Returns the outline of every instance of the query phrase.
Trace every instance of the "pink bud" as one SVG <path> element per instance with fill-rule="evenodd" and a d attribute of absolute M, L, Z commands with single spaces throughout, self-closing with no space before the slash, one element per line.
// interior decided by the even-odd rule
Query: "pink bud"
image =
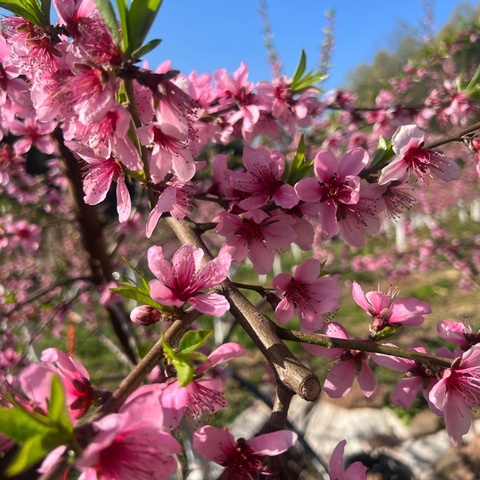
<path fill-rule="evenodd" d="M 133 309 L 130 314 L 130 318 L 132 322 L 147 326 L 151 325 L 161 320 L 162 314 L 160 311 L 150 306 L 144 305 L 143 306 L 139 306 Z"/>

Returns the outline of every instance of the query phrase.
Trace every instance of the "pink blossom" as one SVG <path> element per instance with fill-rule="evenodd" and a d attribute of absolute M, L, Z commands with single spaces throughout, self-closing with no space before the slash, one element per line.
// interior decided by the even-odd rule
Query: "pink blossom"
<path fill-rule="evenodd" d="M 187 216 L 191 209 L 196 191 L 190 182 L 186 183 L 178 181 L 174 176 L 169 182 L 160 182 L 152 186 L 153 195 L 158 196 L 157 202 L 149 214 L 146 226 L 146 237 L 150 238 L 157 224 L 163 213 L 169 212 L 173 218 L 177 220 L 182 219 Z"/>
<path fill-rule="evenodd" d="M 346 471 L 344 468 L 344 451 L 346 443 L 346 440 L 342 440 L 335 448 L 331 456 L 329 463 L 329 470 L 330 480 L 362 480 L 366 479 L 367 467 L 359 462 L 355 462 L 348 467 Z"/>
<path fill-rule="evenodd" d="M 338 203 L 337 214 L 337 219 L 340 236 L 349 244 L 356 247 L 360 247 L 365 245 L 365 235 L 377 233 L 380 228 L 381 224 L 379 217 L 380 213 L 384 210 L 385 206 L 382 196 L 384 191 L 384 187 L 377 184 L 361 184 L 360 195 L 357 203 L 352 204 L 342 203 Z"/>
<path fill-rule="evenodd" d="M 428 397 L 430 391 L 437 381 L 434 371 L 429 367 L 425 365 L 406 358 L 397 357 L 390 355 L 377 354 L 373 353 L 370 358 L 377 364 L 395 371 L 404 372 L 405 377 L 398 381 L 391 395 L 392 402 L 406 410 L 410 407 L 416 398 L 421 388 L 425 398 L 429 404 L 432 411 L 440 413 L 430 401 Z M 420 347 L 413 347 L 410 349 L 420 353 L 427 354 L 426 348 Z M 388 345 L 394 347 L 396 345 Z"/>
<path fill-rule="evenodd" d="M 222 382 L 216 379 L 202 378 L 203 374 L 208 370 L 216 366 L 224 363 L 245 353 L 246 349 L 234 342 L 222 344 L 208 356 L 208 360 L 195 369 L 195 377 L 188 385 L 181 387 L 177 380 L 167 385 L 164 390 L 161 399 L 161 403 L 166 408 L 178 412 L 181 418 L 185 412 L 196 417 L 206 410 L 213 414 L 226 406 L 226 402 L 222 392 Z"/>
<path fill-rule="evenodd" d="M 162 119 L 157 111 L 157 122 L 143 126 L 138 129 L 138 135 L 143 145 L 147 145 L 151 147 L 150 164 L 150 172 L 152 181 L 156 183 L 164 181 L 168 173 L 172 173 L 180 180 L 185 182 L 191 180 L 197 170 L 189 146 L 189 137 L 186 133 L 176 128 L 169 128 L 168 124 L 162 125 Z"/>
<path fill-rule="evenodd" d="M 460 357 L 456 358 L 451 367 L 442 371 L 442 378 L 434 385 L 429 394 L 429 398 L 433 405 L 444 414 L 447 433 L 455 446 L 461 443 L 462 436 L 468 432 L 471 424 L 471 420 L 470 408 L 477 408 L 480 404 L 480 345 L 476 344 Z"/>
<path fill-rule="evenodd" d="M 174 255 L 171 263 L 165 259 L 161 246 L 151 247 L 148 251 L 148 263 L 150 269 L 157 279 L 150 282 L 151 294 L 152 298 L 163 305 L 181 307 L 188 301 L 200 312 L 210 315 L 223 315 L 229 308 L 229 304 L 223 295 L 213 293 L 201 294 L 201 290 L 211 288 L 222 282 L 227 276 L 231 261 L 230 254 L 223 253 L 202 267 L 201 262 L 204 255 L 203 250 L 187 244 L 182 246 Z"/>
<path fill-rule="evenodd" d="M 260 117 L 260 111 L 262 108 L 262 104 L 253 91 L 253 83 L 247 82 L 248 74 L 248 69 L 245 63 L 242 62 L 239 68 L 234 73 L 232 78 L 225 69 L 218 70 L 214 73 L 215 81 L 219 90 L 220 101 L 221 109 L 229 107 L 236 106 L 236 110 L 228 114 L 227 121 L 232 125 L 241 121 L 241 130 L 244 138 L 253 131 L 254 126 L 258 121 Z"/>
<path fill-rule="evenodd" d="M 28 152 L 32 146 L 36 147 L 38 150 L 47 154 L 53 154 L 56 150 L 56 145 L 50 135 L 54 130 L 56 126 L 56 122 L 41 123 L 37 121 L 32 117 L 28 117 L 22 122 L 17 119 L 7 123 L 6 125 L 12 134 L 20 138 L 13 144 L 16 155 L 20 156 Z"/>
<path fill-rule="evenodd" d="M 84 366 L 69 357 L 63 352 L 55 348 L 50 348 L 42 351 L 41 363 L 37 364 L 32 364 L 23 371 L 20 377 L 20 383 L 24 392 L 41 407 L 46 410 L 47 401 L 50 397 L 51 383 L 52 376 L 55 374 L 60 378 L 65 389 L 67 406 L 69 410 L 72 421 L 73 422 L 85 415 L 92 404 L 94 399 L 94 393 L 91 386 L 88 373 Z"/>
<path fill-rule="evenodd" d="M 466 350 L 472 346 L 480 342 L 480 332 L 475 331 L 470 321 L 466 318 L 462 318 L 460 322 L 444 320 L 437 324 L 437 332 L 440 337 L 441 338 L 457 345 L 460 345 L 462 349 Z"/>
<path fill-rule="evenodd" d="M 392 147 L 396 155 L 392 162 L 382 170 L 378 183 L 381 185 L 386 184 L 392 181 L 405 181 L 412 172 L 422 181 L 424 175 L 434 175 L 444 181 L 448 181 L 457 180 L 460 175 L 460 169 L 454 161 L 444 155 L 429 149 L 423 148 L 424 142 L 424 133 L 415 125 L 406 125 L 398 128 L 392 138 Z"/>
<path fill-rule="evenodd" d="M 245 147 L 243 153 L 243 163 L 247 170 L 247 173 L 239 172 L 233 172 L 230 176 L 230 180 L 232 187 L 245 193 L 247 197 L 239 202 L 239 206 L 243 209 L 248 209 L 260 208 L 272 199 L 276 205 L 288 209 L 293 208 L 299 201 L 293 187 L 282 181 L 282 176 L 285 166 L 285 161 L 282 155 L 278 152 L 270 152 L 264 148 L 260 148 L 254 149 L 249 147 Z"/>
<path fill-rule="evenodd" d="M 254 479 L 260 474 L 269 472 L 264 464 L 265 456 L 275 456 L 284 452 L 294 445 L 298 436 L 293 432 L 282 430 L 257 436 L 249 440 L 241 438 L 236 441 L 229 431 L 211 426 L 204 426 L 194 431 L 193 446 L 196 451 L 209 460 L 213 461 L 225 467 L 224 476 L 230 480 L 241 480 L 249 478 Z"/>
<path fill-rule="evenodd" d="M 127 221 L 131 212 L 131 202 L 130 195 L 125 180 L 125 173 L 119 161 L 112 156 L 108 158 L 89 157 L 90 153 L 84 152 L 78 152 L 81 157 L 88 163 L 84 168 L 87 173 L 84 175 L 84 189 L 85 195 L 84 200 L 86 204 L 95 205 L 101 202 L 105 199 L 113 180 L 117 183 L 116 191 L 117 205 L 117 211 L 119 215 L 119 222 Z"/>
<path fill-rule="evenodd" d="M 83 471 L 80 480 L 115 480 L 119 479 L 128 480 L 166 479 L 175 471 L 177 464 L 172 455 L 181 453 L 181 447 L 171 434 L 161 430 L 155 420 L 138 420 L 137 416 L 128 411 L 120 414 L 111 414 L 93 424 L 98 433 L 76 462 L 76 466 Z"/>
<path fill-rule="evenodd" d="M 352 285 L 352 296 L 356 303 L 368 313 L 372 318 L 372 322 L 370 328 L 372 338 L 374 338 L 379 334 L 388 326 L 397 327 L 404 325 L 413 326 L 417 326 L 423 323 L 425 314 L 431 313 L 431 309 L 428 303 L 411 297 L 401 298 L 396 298 L 398 294 L 398 290 L 392 290 L 390 287 L 386 294 L 380 291 L 380 289 L 370 291 L 365 294 L 359 284 L 354 281 Z"/>
<path fill-rule="evenodd" d="M 367 152 L 359 147 L 347 152 L 339 162 L 325 149 L 318 152 L 314 161 L 314 171 L 316 179 L 310 178 L 303 179 L 295 185 L 295 190 L 300 199 L 306 202 L 319 202 L 319 217 L 322 227 L 322 238 L 326 240 L 339 233 L 339 227 L 337 219 L 337 210 L 340 204 L 352 205 L 358 203 L 360 199 L 360 179 L 357 175 L 369 164 L 369 157 Z"/>
<path fill-rule="evenodd" d="M 360 388 L 366 397 L 370 397 L 375 389 L 376 382 L 375 377 L 369 365 L 369 354 L 359 351 L 340 348 L 329 348 L 315 345 L 303 344 L 304 348 L 313 355 L 318 356 L 332 360 L 336 359 L 340 360 L 329 370 L 324 386 L 324 390 L 331 398 L 338 398 L 346 396 L 350 391 L 356 375 Z M 325 327 L 325 335 L 332 338 L 339 338 L 348 339 L 349 337 L 343 326 L 335 322 L 328 322 Z"/>
<path fill-rule="evenodd" d="M 7 235 L 9 238 L 9 243 L 12 248 L 20 247 L 25 251 L 30 253 L 39 249 L 41 240 L 41 230 L 39 226 L 29 223 L 25 220 L 20 220 L 13 223 L 9 223 L 4 227 Z"/>
<path fill-rule="evenodd" d="M 321 270 L 321 265 L 319 260 L 311 258 L 303 261 L 295 270 L 293 276 L 286 273 L 281 273 L 274 277 L 272 284 L 276 291 L 281 294 L 283 298 L 275 309 L 275 316 L 279 323 L 283 324 L 291 320 L 295 312 L 300 320 L 302 330 L 313 331 L 323 327 L 323 314 L 335 310 L 339 307 L 338 297 L 341 293 L 341 288 L 336 282 L 336 277 L 319 277 Z"/>
<path fill-rule="evenodd" d="M 260 274 L 265 274 L 269 272 L 273 265 L 275 250 L 289 247 L 296 238 L 296 234 L 292 226 L 295 222 L 293 218 L 285 214 L 270 215 L 262 210 L 252 210 L 240 216 L 223 211 L 216 219 L 218 223 L 215 232 L 227 238 L 221 251 L 230 253 L 234 262 L 242 262 L 247 256 L 251 260 L 255 271 Z"/>

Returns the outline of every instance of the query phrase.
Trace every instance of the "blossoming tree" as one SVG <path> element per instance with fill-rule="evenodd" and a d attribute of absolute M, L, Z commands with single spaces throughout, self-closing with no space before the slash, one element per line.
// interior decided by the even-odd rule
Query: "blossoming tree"
<path fill-rule="evenodd" d="M 433 353 L 417 345 L 407 349 L 392 343 L 398 330 L 420 326 L 431 309 L 428 303 L 411 297 L 401 298 L 395 289 L 366 291 L 355 281 L 350 294 L 371 320 L 364 338 L 350 338 L 340 320 L 332 323 L 327 314 L 339 308 L 340 276 L 329 274 L 319 253 L 333 240 L 356 248 L 380 230 L 383 219 L 410 206 L 435 176 L 445 189 L 478 168 L 477 111 L 479 69 L 466 85 L 443 82 L 442 96 L 431 91 L 421 108 L 402 108 L 388 91 L 378 96 L 377 106 L 362 113 L 349 93 L 321 96 L 322 74 L 307 70 L 304 53 L 292 77 L 283 76 L 277 67 L 275 79 L 254 85 L 243 62 L 233 74 L 221 69 L 212 74 L 181 74 L 165 62 L 155 70 L 138 66 L 143 56 L 158 45 L 159 40 L 144 41 L 162 4 L 161 0 L 116 0 L 116 11 L 108 0 L 53 0 L 58 22 L 50 24 L 50 0 L 0 2 L 15 15 L 1 20 L 0 53 L 0 133 L 7 139 L 0 151 L 0 185 L 2 197 L 9 199 L 0 223 L 0 248 L 10 254 L 1 286 L 3 308 L 1 348 L 0 446 L 5 452 L 16 444 L 17 452 L 6 473 L 13 475 L 42 462 L 38 470 L 44 479 L 63 478 L 74 470 L 83 479 L 167 478 L 180 468 L 182 419 L 193 417 L 196 421 L 191 443 L 197 454 L 224 467 L 223 478 L 257 478 L 263 474 L 286 478 L 280 456 L 297 442 L 297 434 L 285 428 L 292 396 L 315 402 L 322 388 L 316 375 L 289 350 L 283 340 L 301 342 L 307 352 L 334 361 L 323 388 L 334 399 L 348 394 L 356 377 L 366 397 L 376 388 L 371 362 L 405 374 L 394 391 L 393 402 L 406 408 L 421 390 L 433 412 L 444 417 L 452 444 L 458 445 L 471 426 L 470 409 L 480 406 L 480 368 L 478 335 L 469 324 L 442 321 L 438 334 L 453 345 Z M 208 416 L 226 407 L 222 378 L 209 375 L 215 368 L 245 353 L 239 343 L 225 342 L 205 355 L 210 332 L 199 328 L 200 316 L 209 323 L 213 317 L 234 318 L 265 358 L 274 373 L 276 391 L 270 418 L 254 438 L 236 440 L 228 430 L 207 425 Z M 44 325 L 53 335 L 70 325 L 72 312 L 80 311 L 85 324 L 96 325 L 94 304 L 104 306 L 119 342 L 133 368 L 113 392 L 104 392 L 92 383 L 86 367 L 55 347 L 44 350 L 39 359 L 22 351 L 21 327 L 49 316 L 53 308 L 39 312 L 32 306 L 37 299 L 49 304 L 61 298 Z M 366 470 L 361 464 L 344 469 L 342 441 L 330 457 L 330 478 L 363 478 Z M 272 274 L 276 258 L 294 246 L 310 254 L 291 271 Z M 60 227 L 49 241 L 61 244 L 45 270 L 35 252 L 49 240 L 49 218 L 59 218 Z M 257 274 L 268 276 L 271 286 L 235 283 L 235 271 L 248 259 Z M 462 166 L 437 148 L 458 141 L 466 143 Z M 28 153 L 34 147 L 46 166 L 41 176 L 32 175 Z M 452 131 L 447 137 L 428 133 L 435 126 L 426 121 L 435 116 Z M 147 329 L 150 348 L 140 357 L 134 339 Z M 110 224 L 96 206 L 115 205 Z M 134 259 L 146 256 L 151 275 L 142 273 Z M 240 144 L 238 156 L 214 148 Z M 128 270 L 135 281 L 120 280 L 113 272 Z M 279 326 L 298 316 L 300 330 Z M 246 290 L 266 299 L 262 307 L 254 304 Z M 22 218 L 27 208 L 37 208 L 37 217 Z M 124 298 L 137 302 L 128 312 Z M 168 228 L 175 238 L 160 235 Z M 421 74 L 410 67 L 411 78 Z M 313 141 L 320 131 L 322 144 Z"/>

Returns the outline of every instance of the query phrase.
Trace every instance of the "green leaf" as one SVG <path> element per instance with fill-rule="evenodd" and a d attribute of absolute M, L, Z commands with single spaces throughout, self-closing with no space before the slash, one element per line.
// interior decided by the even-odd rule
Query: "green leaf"
<path fill-rule="evenodd" d="M 294 158 L 289 170 L 288 176 L 285 181 L 289 184 L 293 185 L 310 172 L 313 164 L 313 161 L 308 162 L 305 158 L 305 152 L 304 135 L 302 135 Z"/>
<path fill-rule="evenodd" d="M 144 288 L 148 294 L 150 293 L 150 289 L 149 284 L 146 280 L 143 274 L 135 267 L 134 267 L 126 257 L 122 256 L 122 259 L 125 264 L 136 273 L 138 277 L 142 280 L 142 283 Z"/>
<path fill-rule="evenodd" d="M 109 0 L 95 0 L 96 5 L 102 17 L 110 31 L 117 46 L 121 49 L 121 38 L 117 19 L 112 5 Z"/>
<path fill-rule="evenodd" d="M 51 391 L 50 398 L 48 404 L 48 414 L 49 418 L 62 434 L 73 437 L 73 427 L 66 403 L 65 390 L 63 385 L 58 376 L 54 375 L 52 378 Z"/>
<path fill-rule="evenodd" d="M 190 330 L 185 333 L 180 342 L 179 349 L 180 353 L 189 353 L 200 348 L 205 343 L 212 333 L 212 330 L 200 330 L 202 331 L 194 330 Z"/>
<path fill-rule="evenodd" d="M 127 20 L 128 22 L 128 27 L 130 46 L 128 52 L 135 51 L 139 49 L 143 44 L 153 24 L 163 2 L 163 0 L 132 0 Z"/>
<path fill-rule="evenodd" d="M 135 60 L 139 59 L 151 51 L 155 48 L 160 44 L 162 40 L 160 39 L 153 39 L 141 47 L 136 50 L 132 53 L 132 58 Z"/>
<path fill-rule="evenodd" d="M 17 475 L 32 467 L 49 453 L 49 449 L 46 448 L 45 443 L 45 437 L 41 435 L 37 435 L 30 438 L 22 445 L 12 461 L 6 470 L 6 474 L 9 476 Z"/>
<path fill-rule="evenodd" d="M 3 8 L 11 12 L 40 27 L 44 28 L 49 25 L 47 18 L 44 14 L 40 5 L 37 0 L 5 0 L 0 2 L 0 8 Z"/>
<path fill-rule="evenodd" d="M 38 418 L 39 414 L 35 415 L 21 408 L 15 407 L 13 408 L 0 408 L 0 431 L 8 437 L 17 442 L 23 443 L 33 436 L 46 434 L 51 430 L 50 423 L 47 417 L 43 417 L 42 421 Z"/>
<path fill-rule="evenodd" d="M 373 157 L 370 167 L 371 167 L 381 162 L 386 162 L 395 156 L 395 152 L 393 150 L 391 142 L 386 140 L 382 137 L 380 137 L 378 147 Z"/>
<path fill-rule="evenodd" d="M 304 50 L 302 48 L 301 57 L 295 73 L 292 81 L 292 85 L 299 81 L 305 71 L 306 65 L 306 55 Z"/>
<path fill-rule="evenodd" d="M 41 0 L 41 9 L 44 16 L 48 24 L 50 24 L 50 18 L 51 4 L 51 0 Z"/>
<path fill-rule="evenodd" d="M 397 331 L 397 328 L 392 326 L 387 326 L 381 330 L 376 336 L 375 334 L 375 341 L 379 341 L 389 337 L 395 335 Z"/>
<path fill-rule="evenodd" d="M 177 373 L 177 377 L 179 384 L 179 386 L 184 387 L 188 385 L 193 379 L 194 375 L 194 366 L 192 361 L 190 357 L 177 354 L 172 362 L 175 368 Z"/>
<path fill-rule="evenodd" d="M 174 312 L 173 309 L 164 306 L 160 304 L 151 298 L 149 294 L 144 291 L 141 287 L 135 286 L 128 286 L 130 287 L 119 288 L 115 288 L 109 289 L 112 291 L 127 298 L 135 300 L 141 304 L 147 305 L 162 311 L 171 313 L 173 316 Z"/>
<path fill-rule="evenodd" d="M 116 2 L 119 13 L 122 31 L 123 52 L 127 52 L 129 49 L 130 41 L 130 36 L 128 28 L 128 12 L 127 7 L 126 0 L 117 0 Z"/>

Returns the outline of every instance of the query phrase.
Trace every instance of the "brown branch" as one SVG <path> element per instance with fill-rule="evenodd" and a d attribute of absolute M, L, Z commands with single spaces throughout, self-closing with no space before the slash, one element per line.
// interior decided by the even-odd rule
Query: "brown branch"
<path fill-rule="evenodd" d="M 216 288 L 217 292 L 225 296 L 230 304 L 230 312 L 255 343 L 270 364 L 275 373 L 278 380 L 289 389 L 301 396 L 304 400 L 313 401 L 318 398 L 321 388 L 317 377 L 294 356 L 277 335 L 275 324 L 265 315 L 256 309 L 228 278 Z M 201 238 L 194 223 L 186 220 L 178 221 L 168 217 L 166 221 L 183 244 L 192 244 L 198 248 L 202 248 L 205 253 L 204 261 L 208 261 L 213 258 Z"/>
<path fill-rule="evenodd" d="M 413 350 L 410 350 L 378 344 L 370 340 L 333 338 L 318 334 L 308 334 L 303 332 L 285 329 L 277 326 L 277 332 L 280 338 L 286 340 L 311 344 L 331 348 L 341 348 L 345 349 L 376 353 L 409 359 L 428 366 L 435 365 L 446 368 L 450 368 L 453 362 L 451 359 L 428 354 L 424 354 Z"/>

